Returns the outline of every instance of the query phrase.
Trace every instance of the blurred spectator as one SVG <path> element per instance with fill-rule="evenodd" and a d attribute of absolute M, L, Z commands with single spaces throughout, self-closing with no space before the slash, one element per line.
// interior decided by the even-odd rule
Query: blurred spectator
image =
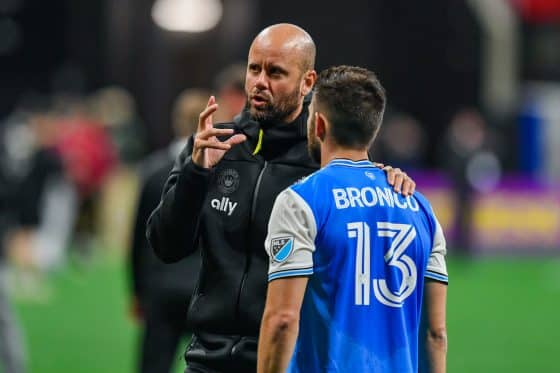
<path fill-rule="evenodd" d="M 525 19 L 532 22 L 549 22 L 560 21 L 560 1 L 556 0 L 511 0 L 522 12 Z"/>
<path fill-rule="evenodd" d="M 63 159 L 69 175 L 77 187 L 81 197 L 86 199 L 98 192 L 112 168 L 115 166 L 118 160 L 116 150 L 108 134 L 102 125 L 98 122 L 84 116 L 76 116 L 65 119 L 64 126 L 58 142 L 57 147 Z"/>
<path fill-rule="evenodd" d="M 0 181 L 0 363 L 1 371 L 6 372 L 21 373 L 26 371 L 25 366 L 25 357 L 22 339 L 19 324 L 13 312 L 9 295 L 7 279 L 8 264 L 6 260 L 5 253 L 9 231 L 13 229 L 16 219 L 14 198 L 18 179 L 14 173 L 15 167 L 10 166 L 11 155 L 7 150 L 7 144 L 10 138 L 5 130 L 7 124 L 3 123 L 4 127 L 0 137 Z"/>
<path fill-rule="evenodd" d="M 496 141 L 480 113 L 474 109 L 463 109 L 452 118 L 449 128 L 443 139 L 443 143 L 441 147 L 441 163 L 451 178 L 455 189 L 457 217 L 457 223 L 456 244 L 458 249 L 467 254 L 471 251 L 472 201 L 475 192 L 487 192 L 496 187 L 501 176 L 501 166 L 496 153 L 497 146 Z"/>
<path fill-rule="evenodd" d="M 374 159 L 379 159 L 388 164 L 410 171 L 420 168 L 425 164 L 425 158 L 426 136 L 424 131 L 419 122 L 409 115 L 399 113 L 388 117 L 386 121 L 383 125 L 379 134 L 379 138 L 376 142 Z"/>
<path fill-rule="evenodd" d="M 172 115 L 175 140 L 168 148 L 149 157 L 143 165 L 143 180 L 137 209 L 130 257 L 132 292 L 132 311 L 134 316 L 143 323 L 142 349 L 138 368 L 142 372 L 169 372 L 181 337 L 188 334 L 188 329 L 185 323 L 187 310 L 198 276 L 200 264 L 199 255 L 192 255 L 179 262 L 171 264 L 164 264 L 155 256 L 145 236 L 146 222 L 150 214 L 159 203 L 164 184 L 176 158 L 184 146 L 188 137 L 196 131 L 199 113 L 205 108 L 210 94 L 199 90 L 188 90 L 179 95 L 175 103 Z"/>
<path fill-rule="evenodd" d="M 82 257 L 89 255 L 89 251 L 96 228 L 95 224 L 100 192 L 110 174 L 117 165 L 118 161 L 117 151 L 105 127 L 98 121 L 90 117 L 85 110 L 80 108 L 67 114 L 61 121 L 62 128 L 56 145 L 63 161 L 66 173 L 77 189 L 79 200 L 79 210 L 76 228 L 77 248 Z"/>
<path fill-rule="evenodd" d="M 246 94 L 244 89 L 245 83 L 246 67 L 246 63 L 239 63 L 228 66 L 218 73 L 214 83 L 214 88 L 216 92 L 216 101 L 219 105 L 219 109 L 214 115 L 214 119 L 215 123 L 231 121 L 237 115 L 242 111 L 246 104 Z"/>
<path fill-rule="evenodd" d="M 137 113 L 135 101 L 129 92 L 120 86 L 109 86 L 100 89 L 89 96 L 87 100 L 88 108 L 88 113 L 95 122 L 99 123 L 110 139 L 119 163 L 115 162 L 102 182 L 94 198 L 96 206 L 91 208 L 88 223 L 95 228 L 97 243 L 102 247 L 119 250 L 127 247 L 132 226 L 133 211 L 137 196 L 137 171 L 135 167 L 144 155 L 146 148 L 146 138 L 144 129 Z"/>
<path fill-rule="evenodd" d="M 145 134 L 136 113 L 135 101 L 128 91 L 118 86 L 111 86 L 103 88 L 92 94 L 89 100 L 89 109 L 93 117 L 107 128 L 118 151 L 120 160 L 126 163 L 136 162 L 144 155 L 146 144 Z"/>
<path fill-rule="evenodd" d="M 65 258 L 65 251 L 73 229 L 76 211 L 76 191 L 73 184 L 66 176 L 62 159 L 57 147 L 62 124 L 58 118 L 49 111 L 33 112 L 29 117 L 28 124 L 34 139 L 35 149 L 29 161 L 29 167 L 15 193 L 15 198 L 17 205 L 18 227 L 10 238 L 10 254 L 20 267 L 32 270 L 36 269 L 41 271 L 50 270 L 60 267 L 63 263 Z"/>

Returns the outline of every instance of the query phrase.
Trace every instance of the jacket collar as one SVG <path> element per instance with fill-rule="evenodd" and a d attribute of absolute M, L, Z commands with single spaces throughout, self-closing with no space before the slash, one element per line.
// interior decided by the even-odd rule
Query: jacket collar
<path fill-rule="evenodd" d="M 307 129 L 308 107 L 311 100 L 311 95 L 307 95 L 304 99 L 302 111 L 298 117 L 291 123 L 277 122 L 268 122 L 265 124 L 251 119 L 250 114 L 248 109 L 244 110 L 235 122 L 235 130 L 246 135 L 251 146 L 255 148 L 259 140 L 259 132 L 262 128 L 263 133 L 262 137 L 260 155 L 267 159 L 273 158 L 282 153 L 297 143 L 303 142 L 307 140 Z"/>

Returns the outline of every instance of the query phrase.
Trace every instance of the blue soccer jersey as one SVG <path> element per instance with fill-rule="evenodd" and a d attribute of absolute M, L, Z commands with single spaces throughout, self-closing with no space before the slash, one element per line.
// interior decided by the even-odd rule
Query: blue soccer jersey
<path fill-rule="evenodd" d="M 394 192 L 387 182 L 385 172 L 373 166 L 371 162 L 336 159 L 320 170 L 282 192 L 277 198 L 272 212 L 265 246 L 270 259 L 268 281 L 293 276 L 310 276 L 302 306 L 298 338 L 288 372 L 416 372 L 418 368 L 418 336 L 422 303 L 424 279 L 428 278 L 447 283 L 447 271 L 444 257 L 446 249 L 443 233 L 428 201 L 418 192 L 407 198 Z"/>

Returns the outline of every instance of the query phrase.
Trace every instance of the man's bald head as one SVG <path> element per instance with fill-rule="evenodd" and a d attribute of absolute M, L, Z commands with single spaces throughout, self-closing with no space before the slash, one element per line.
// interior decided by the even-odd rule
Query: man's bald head
<path fill-rule="evenodd" d="M 256 48 L 273 48 L 279 50 L 283 50 L 297 57 L 297 61 L 302 71 L 303 72 L 314 69 L 316 53 L 316 47 L 314 42 L 310 35 L 305 30 L 298 26 L 287 23 L 280 23 L 268 27 L 264 29 L 256 36 L 251 45 L 251 49 Z"/>
<path fill-rule="evenodd" d="M 299 27 L 291 24 L 279 24 L 268 27 L 259 33 L 252 43 L 248 56 L 245 89 L 252 118 L 263 123 L 277 121 L 291 123 L 302 112 L 304 97 L 311 92 L 316 78 L 316 73 L 313 68 L 315 60 L 315 45 L 308 33 Z"/>

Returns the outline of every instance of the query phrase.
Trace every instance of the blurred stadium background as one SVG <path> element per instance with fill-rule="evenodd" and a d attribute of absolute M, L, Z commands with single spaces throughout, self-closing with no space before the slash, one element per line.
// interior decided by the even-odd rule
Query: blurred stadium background
<path fill-rule="evenodd" d="M 244 60 L 253 35 L 268 24 L 290 21 L 307 29 L 318 45 L 317 70 L 336 64 L 357 64 L 377 71 L 388 92 L 390 107 L 373 152 L 376 160 L 402 168 L 416 177 L 418 188 L 430 198 L 448 236 L 450 251 L 450 279 L 448 315 L 449 372 L 558 372 L 556 360 L 560 337 L 560 51 L 560 0 L 437 0 L 418 2 L 407 0 L 285 1 L 233 0 L 123 0 L 75 1 L 67 0 L 0 0 L 0 227 L 4 241 L 1 267 L 22 333 L 28 372 L 134 372 L 140 324 L 133 314 L 128 251 L 142 165 L 147 156 L 172 142 L 172 104 L 179 93 L 188 88 L 218 90 L 217 74 L 228 65 Z M 53 186 L 45 180 L 62 170 L 65 177 Z M 56 148 L 59 159 L 53 159 L 46 149 Z M 176 372 L 183 366 L 177 351 Z"/>

